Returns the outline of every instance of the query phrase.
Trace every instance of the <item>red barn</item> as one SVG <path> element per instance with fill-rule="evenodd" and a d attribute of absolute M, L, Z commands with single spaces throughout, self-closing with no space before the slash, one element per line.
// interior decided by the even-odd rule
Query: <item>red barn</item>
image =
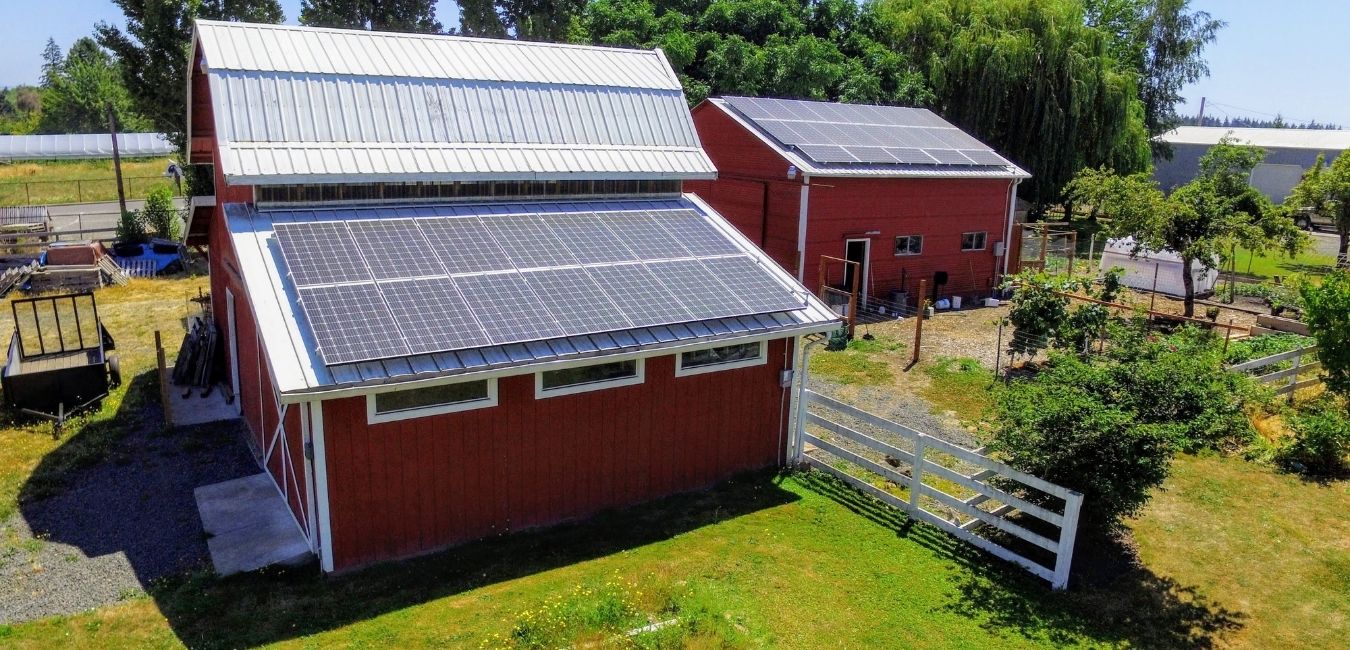
<path fill-rule="evenodd" d="M 712 178 L 716 172 L 700 145 L 679 81 L 659 51 L 200 21 L 193 41 L 188 124 L 194 162 L 214 165 L 215 202 L 203 202 L 196 220 L 209 242 L 213 309 L 225 337 L 231 379 L 259 455 L 326 571 L 345 570 L 710 485 L 733 474 L 783 462 L 799 337 L 839 326 L 833 313 L 704 202 L 679 191 L 683 180 Z"/>
<path fill-rule="evenodd" d="M 932 296 L 987 297 L 1006 268 L 1004 259 L 1018 183 L 1029 175 L 981 143 L 925 109 L 755 98 L 730 97 L 705 100 L 693 110 L 695 126 L 719 174 L 717 180 L 687 180 L 685 190 L 698 194 L 813 291 L 818 289 L 822 255 L 860 262 L 862 296 L 889 300 L 901 292 L 913 296 L 921 279 L 928 281 Z M 850 285 L 842 263 L 827 278 L 829 284 Z"/>

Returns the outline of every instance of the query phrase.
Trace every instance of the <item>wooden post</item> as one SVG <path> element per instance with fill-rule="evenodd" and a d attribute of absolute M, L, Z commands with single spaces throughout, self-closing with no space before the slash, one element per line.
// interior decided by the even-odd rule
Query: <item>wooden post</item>
<path fill-rule="evenodd" d="M 171 392 L 169 386 L 169 377 L 166 366 L 166 358 L 165 351 L 162 345 L 161 331 L 155 330 L 155 341 L 160 394 L 165 423 L 165 427 L 173 427 Z"/>
<path fill-rule="evenodd" d="M 1000 371 L 1002 350 L 1001 344 L 1004 326 L 1006 319 L 1000 318 L 998 322 L 998 327 L 995 358 L 994 379 L 997 380 Z"/>
<path fill-rule="evenodd" d="M 117 129 L 112 104 L 108 103 L 107 108 L 109 131 L 111 136 L 112 146 L 113 160 L 118 193 L 119 205 L 122 215 L 127 212 L 125 192 L 124 193 Z"/>
<path fill-rule="evenodd" d="M 919 283 L 919 289 L 918 312 L 916 317 L 915 334 L 912 355 L 911 364 L 919 362 L 920 352 L 922 337 L 922 329 L 927 307 L 928 300 L 925 295 L 926 291 L 926 279 L 921 279 Z"/>
<path fill-rule="evenodd" d="M 1150 302 L 1149 311 L 1153 313 L 1156 299 L 1158 277 L 1161 265 L 1155 262 L 1155 273 L 1153 279 L 1152 287 L 1150 295 Z"/>
<path fill-rule="evenodd" d="M 1226 330 L 1223 352 L 1226 355 L 1229 345 L 1231 339 L 1234 319 L 1230 317 L 1229 322 L 1229 326 Z"/>
<path fill-rule="evenodd" d="M 848 322 L 848 333 L 850 338 L 854 337 L 857 317 L 857 311 L 859 302 L 858 297 L 862 272 L 861 265 L 850 261 L 845 261 L 846 266 L 851 265 L 853 269 L 848 311 L 849 315 Z"/>
<path fill-rule="evenodd" d="M 1046 268 L 1049 236 L 1049 226 L 1046 224 L 1041 224 L 1042 238 L 1039 261 L 1040 269 L 1041 272 L 1045 272 Z"/>

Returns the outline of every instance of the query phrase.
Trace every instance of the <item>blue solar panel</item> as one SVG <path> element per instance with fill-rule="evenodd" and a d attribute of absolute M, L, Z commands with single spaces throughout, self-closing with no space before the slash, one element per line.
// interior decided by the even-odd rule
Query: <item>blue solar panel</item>
<path fill-rule="evenodd" d="M 482 218 L 484 224 L 513 263 L 517 269 L 541 268 L 576 264 L 577 260 L 566 247 L 562 245 L 541 217 L 529 215 L 510 215 L 508 216 L 486 216 Z"/>
<path fill-rule="evenodd" d="M 604 290 L 613 303 L 619 307 L 634 327 L 642 327 L 691 321 L 696 319 L 672 293 L 640 264 L 588 267 L 588 272 Z"/>
<path fill-rule="evenodd" d="M 431 246 L 421 234 L 415 222 L 410 219 L 362 219 L 347 222 L 357 248 L 376 280 L 443 275 L 447 272 L 439 262 Z"/>
<path fill-rule="evenodd" d="M 566 335 L 552 315 L 542 304 L 540 299 L 517 271 L 482 275 L 460 276 L 454 278 L 454 283 L 460 290 L 470 308 L 494 343 L 501 344 L 554 338 Z"/>
<path fill-rule="evenodd" d="M 479 347 L 491 344 L 492 340 L 478 323 L 473 314 L 451 280 L 447 278 L 430 278 L 380 283 L 379 289 L 393 316 L 411 353 L 415 354 L 447 351 Z"/>
<path fill-rule="evenodd" d="M 417 222 L 419 228 L 448 272 L 452 274 L 504 270 L 515 268 L 511 261 L 477 217 L 451 217 L 447 218 L 421 219 Z"/>
<path fill-rule="evenodd" d="M 356 247 L 344 222 L 302 222 L 290 224 L 276 224 L 275 229 L 276 236 L 292 280 L 298 286 L 316 285 L 371 280 L 369 270 L 356 252 Z"/>
<path fill-rule="evenodd" d="M 634 326 L 609 296 L 584 268 L 564 268 L 525 272 L 522 275 L 546 309 L 556 318 L 563 331 L 570 335 L 575 335 L 629 329 Z"/>
<path fill-rule="evenodd" d="M 303 287 L 299 288 L 300 304 L 316 340 L 318 351 L 326 363 L 330 365 L 405 356 L 410 352 L 399 331 L 398 325 L 382 299 L 379 290 L 371 283 L 331 286 Z"/>

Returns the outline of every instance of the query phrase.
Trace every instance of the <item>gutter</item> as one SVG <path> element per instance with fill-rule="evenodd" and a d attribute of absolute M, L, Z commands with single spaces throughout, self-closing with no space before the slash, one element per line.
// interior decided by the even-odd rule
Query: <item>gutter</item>
<path fill-rule="evenodd" d="M 799 213 L 797 245 L 797 281 L 804 284 L 804 273 L 806 261 L 806 247 L 809 203 L 810 175 L 802 173 L 803 182 L 801 186 L 799 205 Z"/>

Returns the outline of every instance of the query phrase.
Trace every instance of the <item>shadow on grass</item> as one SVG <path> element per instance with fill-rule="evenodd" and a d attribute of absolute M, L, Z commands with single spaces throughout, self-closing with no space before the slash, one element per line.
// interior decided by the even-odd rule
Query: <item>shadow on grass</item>
<path fill-rule="evenodd" d="M 996 634 L 1014 633 L 1027 638 L 1044 638 L 1058 645 L 1070 645 L 1086 637 L 1107 643 L 1146 648 L 1212 648 L 1222 636 L 1240 629 L 1246 616 L 1213 603 L 1196 589 L 1155 574 L 1141 565 L 1128 541 L 1118 538 L 1099 540 L 1080 538 L 1074 564 L 1075 582 L 1067 592 L 1053 592 L 1046 583 L 1010 564 L 1002 562 L 929 525 L 917 521 L 821 472 L 800 473 L 800 483 L 904 538 L 945 556 L 964 569 L 947 610 L 980 621 L 981 626 Z"/>
<path fill-rule="evenodd" d="M 272 569 L 220 579 L 205 573 L 160 580 L 150 592 L 180 640 L 190 647 L 239 647 L 261 645 L 335 629 L 346 625 L 474 589 L 594 559 L 663 540 L 711 524 L 794 501 L 799 497 L 778 486 L 775 473 L 765 472 L 735 478 L 708 491 L 671 497 L 629 509 L 606 512 L 584 521 L 477 542 L 419 558 L 380 565 L 350 574 L 320 580 L 313 566 L 287 570 Z"/>

